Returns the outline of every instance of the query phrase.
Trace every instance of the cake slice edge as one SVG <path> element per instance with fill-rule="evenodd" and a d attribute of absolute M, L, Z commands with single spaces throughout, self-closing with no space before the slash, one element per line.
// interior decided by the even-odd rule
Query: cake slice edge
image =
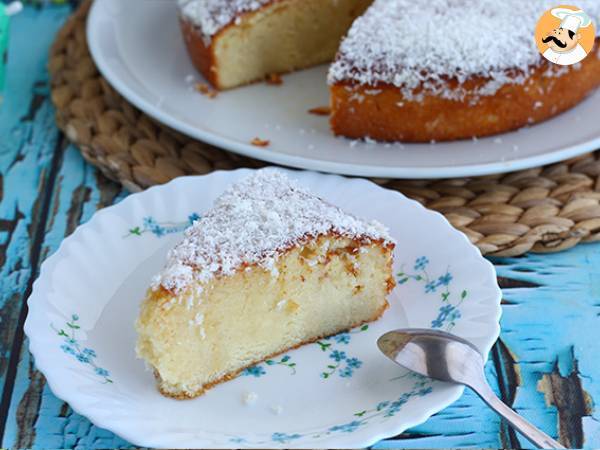
<path fill-rule="evenodd" d="M 335 334 L 379 317 L 387 306 L 387 296 L 395 285 L 392 273 L 394 242 L 385 227 L 375 221 L 363 221 L 322 200 L 276 169 L 267 168 L 256 171 L 234 184 L 216 199 L 211 209 L 185 231 L 183 239 L 169 252 L 166 265 L 156 277 L 142 305 L 136 327 L 138 332 L 137 354 L 157 372 L 162 391 L 179 398 L 197 396 L 210 386 L 230 378 L 240 371 L 269 357 L 316 339 Z"/>
<path fill-rule="evenodd" d="M 203 287 L 201 295 L 194 295 L 195 286 L 177 296 L 164 289 L 149 291 L 136 327 L 140 336 L 136 352 L 153 367 L 158 388 L 163 395 L 179 399 L 189 399 L 204 394 L 208 389 L 239 376 L 244 370 L 286 352 L 379 319 L 389 306 L 387 297 L 395 285 L 392 270 L 394 243 L 355 241 L 334 235 L 318 237 L 290 249 L 279 257 L 273 271 L 257 266 L 242 268 L 232 276 L 214 279 Z M 219 326 L 219 315 L 213 311 L 233 311 L 238 320 L 248 317 L 261 317 L 261 325 L 239 324 L 232 318 L 232 326 L 241 327 L 240 333 L 248 335 L 248 339 L 261 341 L 264 337 L 261 328 L 266 326 L 272 339 L 261 353 L 254 353 L 248 359 L 235 353 L 236 341 L 232 340 L 224 356 L 222 350 L 206 351 L 205 346 L 222 345 L 231 330 Z M 177 363 L 175 368 L 162 357 L 154 359 L 147 346 L 165 345 L 164 354 L 172 355 Z M 175 334 L 170 340 L 163 337 L 151 344 L 146 340 L 150 333 L 156 341 L 156 330 L 159 326 Z M 244 292 L 255 285 L 259 295 L 233 299 L 227 296 L 228 291 Z M 309 259 L 305 257 L 308 250 L 332 248 L 332 241 L 337 243 L 332 252 L 322 251 Z M 301 337 L 297 331 L 315 321 L 320 321 L 312 331 Z M 240 360 L 238 365 L 224 367 L 218 362 L 224 360 Z M 202 374 L 201 368 L 209 359 L 214 365 Z M 294 339 L 277 346 L 290 332 Z M 339 318 L 336 323 L 327 323 L 330 317 Z M 324 284 L 318 285 L 318 279 L 327 278 Z M 182 366 L 183 359 L 189 361 L 189 367 Z M 290 321 L 279 328 L 278 324 L 286 320 Z M 153 316 L 149 321 L 145 315 Z"/>

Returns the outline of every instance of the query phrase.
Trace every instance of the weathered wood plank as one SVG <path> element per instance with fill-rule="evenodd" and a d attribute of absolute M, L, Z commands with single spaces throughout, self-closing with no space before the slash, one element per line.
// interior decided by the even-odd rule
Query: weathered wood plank
<path fill-rule="evenodd" d="M 516 388 L 520 383 L 520 378 L 517 369 L 516 363 L 512 355 L 500 337 L 492 352 L 492 356 L 495 370 L 498 375 L 499 397 L 507 404 L 511 406 L 513 405 L 516 393 Z M 516 433 L 505 421 L 500 422 L 500 439 L 503 448 L 515 448 L 519 447 L 519 442 L 517 438 Z"/>
<path fill-rule="evenodd" d="M 600 448 L 600 414 L 594 406 L 600 399 L 598 359 L 600 352 L 600 317 L 598 313 L 598 299 L 600 295 L 600 247 L 596 244 L 581 246 L 560 254 L 530 255 L 525 258 L 503 260 L 496 266 L 500 275 L 511 278 L 523 277 L 539 286 L 534 288 L 505 290 L 506 303 L 502 323 L 502 338 L 511 355 L 502 359 L 503 370 L 518 375 L 508 382 L 509 388 L 514 392 L 512 406 L 550 435 L 559 436 L 564 445 L 575 447 Z M 520 446 L 530 447 L 527 442 L 517 435 Z M 544 392 L 537 391 L 538 384 Z"/>
<path fill-rule="evenodd" d="M 559 435 L 566 448 L 581 448 L 584 444 L 583 419 L 592 415 L 593 404 L 590 397 L 583 389 L 576 359 L 572 347 L 568 352 L 564 352 L 561 358 L 556 360 L 553 372 L 543 375 L 538 384 L 538 390 L 544 393 L 547 405 L 556 406 L 558 413 L 558 421 Z"/>
<path fill-rule="evenodd" d="M 111 433 L 93 426 L 84 418 L 76 414 L 63 402 L 55 397 L 46 385 L 43 376 L 36 370 L 25 345 L 22 350 L 5 433 L 3 444 L 10 447 L 27 448 L 63 448 L 78 447 L 91 448 L 124 447 L 128 444 Z M 93 168 L 85 163 L 76 149 L 70 146 L 65 152 L 52 195 L 52 200 L 43 243 L 41 247 L 41 257 L 45 258 L 55 250 L 63 239 L 74 231 L 79 224 L 88 220 L 96 210 L 111 204 L 120 199 L 121 189 L 115 184 L 108 181 Z"/>
<path fill-rule="evenodd" d="M 12 447 L 59 448 L 111 448 L 128 446 L 121 439 L 92 425 L 51 394 L 25 348 L 11 358 L 12 342 L 19 348 L 17 325 L 22 317 L 21 305 L 37 269 L 37 261 L 46 257 L 79 222 L 87 220 L 96 209 L 119 198 L 117 187 L 97 176 L 95 171 L 84 164 L 74 148 L 55 152 L 58 140 L 47 98 L 44 62 L 52 34 L 66 15 L 66 8 L 52 8 L 42 11 L 29 9 L 14 21 L 8 88 L 10 94 L 0 108 L 0 286 L 0 383 L 4 384 L 9 364 L 15 376 L 14 390 L 10 399 L 6 429 L 1 445 Z M 600 447 L 600 415 L 594 405 L 600 398 L 600 389 L 597 357 L 600 347 L 600 246 L 584 246 L 566 253 L 496 261 L 505 293 L 502 342 L 495 347 L 492 360 L 486 367 L 488 378 L 502 398 L 551 435 L 557 435 L 559 426 L 562 440 L 572 446 Z M 529 446 L 526 442 L 505 426 L 472 393 L 466 393 L 457 403 L 396 439 L 378 443 L 376 448 L 470 447 Z M 44 241 L 39 251 L 31 248 L 36 236 Z M 58 183 L 52 188 L 51 167 L 55 167 Z M 49 220 L 43 228 L 46 214 Z M 36 38 L 31 39 L 33 28 Z"/>
<path fill-rule="evenodd" d="M 23 299 L 31 288 L 39 255 L 38 245 L 43 235 L 39 233 L 47 213 L 45 193 L 52 183 L 53 169 L 56 165 L 55 150 L 59 143 L 59 135 L 54 124 L 53 109 L 39 99 L 48 95 L 47 76 L 45 68 L 47 51 L 53 35 L 60 25 L 66 11 L 42 12 L 31 9 L 24 12 L 15 19 L 11 34 L 11 43 L 5 92 L 10 92 L 0 106 L 0 171 L 2 183 L 0 209 L 0 317 L 2 323 L 0 334 L 0 386 L 4 390 L 0 406 L 0 433 L 3 428 L 5 415 L 10 399 L 10 394 L 22 333 L 21 326 L 24 319 Z M 36 29 L 36 39 L 31 38 L 32 29 Z"/>

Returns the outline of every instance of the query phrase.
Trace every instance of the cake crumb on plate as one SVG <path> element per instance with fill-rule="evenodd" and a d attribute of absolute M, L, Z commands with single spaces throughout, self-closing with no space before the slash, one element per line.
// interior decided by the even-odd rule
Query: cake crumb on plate
<path fill-rule="evenodd" d="M 265 147 L 269 146 L 270 142 L 269 140 L 264 140 L 257 137 L 256 137 L 251 141 L 251 145 L 259 147 Z"/>
<path fill-rule="evenodd" d="M 317 107 L 309 109 L 308 112 L 311 114 L 321 116 L 329 116 L 331 113 L 331 109 L 327 106 L 319 106 L 321 107 Z"/>
<path fill-rule="evenodd" d="M 244 393 L 243 397 L 243 401 L 245 405 L 251 405 L 255 403 L 258 399 L 258 394 L 252 391 Z"/>
<path fill-rule="evenodd" d="M 216 97 L 218 95 L 217 91 L 208 85 L 204 83 L 196 83 L 194 87 L 196 91 L 207 97 L 212 99 Z"/>
<path fill-rule="evenodd" d="M 280 405 L 272 405 L 270 408 L 271 412 L 272 412 L 276 415 L 281 415 L 283 411 L 283 407 Z"/>
<path fill-rule="evenodd" d="M 268 74 L 265 80 L 266 84 L 271 85 L 278 86 L 283 84 L 283 80 L 281 76 L 277 73 Z"/>

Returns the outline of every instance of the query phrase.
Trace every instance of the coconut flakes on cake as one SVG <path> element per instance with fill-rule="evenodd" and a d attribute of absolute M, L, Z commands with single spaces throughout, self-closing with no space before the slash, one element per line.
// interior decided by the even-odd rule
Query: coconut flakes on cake
<path fill-rule="evenodd" d="M 185 231 L 183 240 L 169 252 L 165 269 L 153 280 L 153 288 L 163 287 L 176 294 L 183 292 L 193 282 L 205 283 L 217 275 L 231 275 L 242 266 L 257 264 L 267 270 L 274 270 L 277 257 L 284 251 L 309 239 L 332 233 L 353 239 L 394 243 L 385 227 L 376 221 L 363 221 L 318 198 L 276 169 L 261 169 L 227 189 L 215 202 L 212 209 Z"/>
<path fill-rule="evenodd" d="M 355 21 L 342 43 L 336 60 L 330 68 L 328 79 L 330 84 L 347 81 L 373 86 L 379 83 L 391 84 L 401 89 L 405 98 L 419 100 L 414 90 L 423 88 L 420 92 L 452 99 L 462 99 L 467 91 L 460 85 L 475 75 L 487 79 L 476 93 L 481 96 L 493 95 L 504 85 L 524 82 L 530 69 L 542 61 L 534 39 L 534 30 L 539 19 L 545 11 L 558 5 L 555 0 L 429 0 L 423 3 L 412 0 L 376 0 L 366 13 Z M 580 0 L 577 5 L 587 12 L 596 23 L 600 23 L 600 0 Z M 460 86 L 450 89 L 445 82 L 450 78 L 455 79 Z"/>
<path fill-rule="evenodd" d="M 183 16 L 199 27 L 204 36 L 210 38 L 223 28 L 231 23 L 241 14 L 257 10 L 264 5 L 273 0 L 178 0 L 180 11 Z"/>

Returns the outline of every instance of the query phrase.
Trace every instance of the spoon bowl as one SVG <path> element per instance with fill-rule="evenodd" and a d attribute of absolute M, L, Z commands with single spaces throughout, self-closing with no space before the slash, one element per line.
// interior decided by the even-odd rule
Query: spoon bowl
<path fill-rule="evenodd" d="M 441 381 L 456 383 L 470 386 L 470 382 L 475 378 L 475 371 L 483 371 L 484 362 L 482 356 L 474 345 L 459 337 L 440 331 L 424 329 L 408 329 L 389 332 L 381 336 L 378 340 L 378 345 L 381 351 L 392 360 L 416 373 Z M 448 363 L 440 364 L 441 360 Z"/>

